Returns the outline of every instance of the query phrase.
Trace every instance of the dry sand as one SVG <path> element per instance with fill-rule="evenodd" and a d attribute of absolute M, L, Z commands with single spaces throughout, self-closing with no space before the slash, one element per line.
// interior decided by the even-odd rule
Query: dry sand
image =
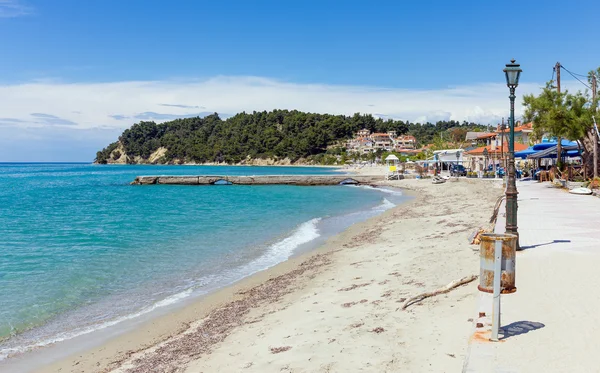
<path fill-rule="evenodd" d="M 119 336 L 99 347 L 45 367 L 42 372 L 372 372 L 455 372 L 461 370 L 472 323 L 468 319 L 476 308 L 477 294 L 475 282 L 443 295 L 427 299 L 403 311 L 399 309 L 406 297 L 443 286 L 454 280 L 478 273 L 478 247 L 469 245 L 467 238 L 472 231 L 486 224 L 500 190 L 485 182 L 463 180 L 436 185 L 427 180 L 403 180 L 386 183 L 413 191 L 414 199 L 364 223 L 355 225 L 317 250 L 260 273 L 171 314 L 154 320 L 130 333 Z"/>

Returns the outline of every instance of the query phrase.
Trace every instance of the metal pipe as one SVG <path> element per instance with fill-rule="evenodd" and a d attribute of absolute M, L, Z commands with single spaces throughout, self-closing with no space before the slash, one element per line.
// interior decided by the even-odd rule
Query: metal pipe
<path fill-rule="evenodd" d="M 500 318 L 501 308 L 500 304 L 501 284 L 502 260 L 502 247 L 504 241 L 500 240 L 495 241 L 494 264 L 494 274 L 493 293 L 492 328 L 491 341 L 498 341 L 498 337 L 500 325 Z"/>

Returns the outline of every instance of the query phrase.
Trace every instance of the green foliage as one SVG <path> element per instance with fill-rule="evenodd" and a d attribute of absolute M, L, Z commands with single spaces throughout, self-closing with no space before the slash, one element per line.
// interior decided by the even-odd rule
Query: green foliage
<path fill-rule="evenodd" d="M 356 114 L 350 116 L 308 113 L 297 111 L 276 110 L 269 112 L 240 113 L 223 121 L 216 113 L 203 118 L 198 117 L 179 119 L 159 124 L 152 122 L 141 122 L 124 131 L 119 140 L 130 160 L 137 156 L 146 159 L 160 147 L 167 148 L 167 153 L 158 161 L 166 163 L 194 162 L 198 163 L 215 162 L 238 163 L 249 158 L 255 159 L 266 158 L 280 159 L 289 158 L 293 163 L 301 158 L 317 163 L 332 164 L 344 164 L 348 159 L 372 161 L 381 156 L 383 152 L 361 155 L 346 155 L 345 149 L 341 146 L 345 140 L 351 138 L 358 130 L 365 128 L 373 132 L 396 131 L 397 135 L 410 134 L 416 137 L 418 144 L 428 144 L 442 132 L 453 130 L 444 137 L 464 137 L 465 132 L 485 127 L 470 123 L 453 121 L 421 124 L 404 122 L 400 120 L 383 120 L 368 114 Z M 114 143 L 97 153 L 96 162 L 105 164 L 118 143 Z"/>
<path fill-rule="evenodd" d="M 582 138 L 587 130 L 591 125 L 591 112 L 588 103 L 590 100 L 587 92 L 583 93 L 579 91 L 575 95 L 566 92 L 558 92 L 552 88 L 552 82 L 549 82 L 538 97 L 532 94 L 524 96 L 524 105 L 526 109 L 524 117 L 525 121 L 532 121 L 535 123 L 534 130 L 535 137 L 539 139 L 545 132 L 553 136 L 575 140 Z"/>
<path fill-rule="evenodd" d="M 532 121 L 535 123 L 534 130 L 534 135 L 538 140 L 545 133 L 558 137 L 566 137 L 567 129 L 566 121 L 569 115 L 566 103 L 567 92 L 559 92 L 552 88 L 552 82 L 548 82 L 538 97 L 532 94 L 524 95 L 523 102 L 525 109 L 524 120 L 527 122 Z"/>
<path fill-rule="evenodd" d="M 590 100 L 587 90 L 584 94 L 579 90 L 575 95 L 566 92 L 559 92 L 552 88 L 552 81 L 549 81 L 538 97 L 532 94 L 524 96 L 524 103 L 525 109 L 524 120 L 535 122 L 534 131 L 534 137 L 539 139 L 546 133 L 559 139 L 565 138 L 571 140 L 582 140 L 586 135 L 592 124 L 592 106 L 589 105 Z M 559 141 L 558 149 L 561 153 L 561 146 Z M 561 162 L 558 162 L 560 168 Z"/>
<path fill-rule="evenodd" d="M 408 134 L 415 136 L 415 137 L 420 145 L 425 145 L 435 143 L 447 143 L 448 141 L 461 142 L 465 140 L 465 136 L 467 132 L 474 131 L 478 132 L 486 129 L 486 127 L 475 123 L 464 122 L 460 123 L 461 122 L 450 120 L 452 121 L 439 121 L 434 124 L 430 123 L 421 124 L 417 123 L 408 123 Z"/>

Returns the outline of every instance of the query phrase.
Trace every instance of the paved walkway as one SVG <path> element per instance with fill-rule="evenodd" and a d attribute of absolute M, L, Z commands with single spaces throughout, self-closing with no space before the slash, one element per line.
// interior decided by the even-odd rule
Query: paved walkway
<path fill-rule="evenodd" d="M 476 320 L 484 323 L 485 327 L 475 329 L 469 344 L 469 351 L 463 372 L 600 372 L 600 348 L 598 342 L 600 335 L 600 198 L 574 195 L 560 189 L 552 188 L 549 183 L 521 182 L 517 184 L 519 192 L 518 222 L 522 251 L 517 253 L 516 272 L 517 293 L 502 296 L 501 329 L 505 333 L 500 342 L 489 342 L 489 317 L 491 313 L 491 297 L 486 294 L 481 294 L 479 311 L 484 311 L 488 316 Z M 503 233 L 505 221 L 501 212 L 495 231 Z M 500 211 L 505 212 L 503 205 Z"/>

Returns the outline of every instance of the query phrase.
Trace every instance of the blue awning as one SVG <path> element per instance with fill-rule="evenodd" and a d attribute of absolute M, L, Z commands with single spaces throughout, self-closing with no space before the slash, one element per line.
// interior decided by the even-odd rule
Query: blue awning
<path fill-rule="evenodd" d="M 549 158 L 557 158 L 557 147 L 556 145 L 553 147 L 538 151 L 533 154 L 531 154 L 526 158 L 530 159 Z M 576 142 L 575 145 L 564 145 L 562 149 L 563 156 L 576 157 L 581 155 L 578 147 Z"/>
<path fill-rule="evenodd" d="M 526 149 L 518 152 L 515 152 L 515 158 L 517 158 L 526 159 L 528 155 L 535 154 L 537 151 L 532 148 L 534 147 L 530 147 Z"/>
<path fill-rule="evenodd" d="M 533 145 L 533 150 L 538 151 L 548 149 L 554 147 L 558 145 L 558 141 L 551 141 L 547 142 L 543 142 L 538 144 Z M 560 144 L 564 147 L 573 146 L 577 147 L 577 142 L 570 141 L 568 140 L 562 139 Z"/>

